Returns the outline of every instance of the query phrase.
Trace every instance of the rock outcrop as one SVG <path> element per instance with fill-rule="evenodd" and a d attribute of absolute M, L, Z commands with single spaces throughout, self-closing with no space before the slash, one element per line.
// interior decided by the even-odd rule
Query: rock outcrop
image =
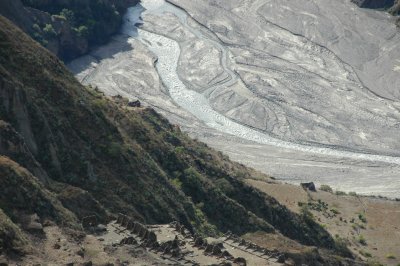
<path fill-rule="evenodd" d="M 310 190 L 308 191 L 316 192 L 316 188 L 314 183 L 312 182 L 309 182 L 305 183 L 301 183 L 301 187 L 305 190 Z"/>

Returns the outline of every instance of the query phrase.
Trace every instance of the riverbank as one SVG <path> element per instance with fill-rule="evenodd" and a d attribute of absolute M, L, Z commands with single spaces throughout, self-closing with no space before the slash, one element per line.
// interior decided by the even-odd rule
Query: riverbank
<path fill-rule="evenodd" d="M 209 87 L 216 89 L 226 86 L 232 86 L 230 75 L 222 76 L 229 71 L 223 71 L 230 65 L 229 61 L 219 64 L 214 58 L 224 58 L 221 48 L 213 44 L 213 37 L 206 35 L 204 40 L 199 40 L 199 35 L 208 33 L 198 33 L 199 29 L 194 22 L 179 10 L 171 6 L 165 7 L 162 1 L 143 1 L 148 4 L 146 13 L 142 15 L 144 23 L 139 31 L 133 26 L 143 10 L 135 9 L 124 28 L 126 35 L 117 36 L 111 43 L 98 49 L 91 54 L 71 63 L 70 68 L 84 84 L 96 85 L 108 95 L 119 94 L 130 99 L 140 99 L 143 103 L 154 107 L 172 122 L 181 126 L 183 130 L 227 154 L 233 159 L 284 181 L 295 183 L 312 180 L 318 184 L 328 184 L 338 190 L 349 192 L 354 191 L 360 194 L 374 194 L 393 198 L 398 197 L 400 189 L 399 179 L 400 169 L 395 157 L 382 157 L 366 154 L 360 157 L 356 153 L 352 153 L 334 150 L 335 154 L 327 154 L 319 149 L 308 146 L 298 150 L 299 145 L 290 143 L 283 145 L 281 140 L 273 140 L 268 136 L 229 119 L 215 111 L 204 94 L 198 93 L 198 86 L 190 86 L 189 81 L 195 84 L 210 83 Z M 205 79 L 189 78 L 183 69 L 197 73 L 196 75 Z M 202 55 L 203 60 L 198 61 L 195 55 Z M 153 33 L 157 31 L 170 38 Z M 170 14 L 161 14 L 166 10 Z M 191 63 L 192 67 L 183 67 Z M 231 56 L 229 51 L 227 59 Z M 178 14 L 172 15 L 172 11 Z"/>

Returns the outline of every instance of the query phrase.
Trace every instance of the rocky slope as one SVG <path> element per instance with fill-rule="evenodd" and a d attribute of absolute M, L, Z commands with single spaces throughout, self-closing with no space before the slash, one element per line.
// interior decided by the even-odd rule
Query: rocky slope
<path fill-rule="evenodd" d="M 109 40 L 110 36 L 114 34 L 118 31 L 121 24 L 122 15 L 125 13 L 126 8 L 136 4 L 139 0 L 128 0 L 82 1 L 65 1 L 57 0 L 51 1 L 29 0 L 6 0 L 0 2 L 0 14 L 10 19 L 22 29 L 47 48 L 63 60 L 67 61 L 84 54 L 87 53 L 91 46 L 101 44 Z"/>
<path fill-rule="evenodd" d="M 245 183 L 244 179 L 254 176 L 269 178 L 240 164 L 231 162 L 226 156 L 189 137 L 150 108 L 135 107 L 122 97 L 107 98 L 95 89 L 83 86 L 73 77 L 56 57 L 31 39 L 6 19 L 0 17 L 0 121 L 0 163 L 1 189 L 0 206 L 3 217 L 0 229 L 0 250 L 2 254 L 34 253 L 37 240 L 34 235 L 46 233 L 53 229 L 42 229 L 49 225 L 81 231 L 79 220 L 89 215 L 95 215 L 98 220 L 105 223 L 120 212 L 147 223 L 167 223 L 176 220 L 183 224 L 192 232 L 216 236 L 227 230 L 238 234 L 260 231 L 291 239 L 305 245 L 314 245 L 327 250 L 331 254 L 351 256 L 346 249 L 339 248 L 333 238 L 316 222 L 307 215 L 293 213 L 273 198 Z M 339 265 L 338 257 L 328 257 L 333 265 Z"/>

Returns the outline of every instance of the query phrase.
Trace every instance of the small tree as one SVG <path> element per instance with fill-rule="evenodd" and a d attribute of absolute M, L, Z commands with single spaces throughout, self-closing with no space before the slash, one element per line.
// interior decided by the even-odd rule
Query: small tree
<path fill-rule="evenodd" d="M 73 11 L 65 8 L 60 12 L 60 16 L 64 17 L 72 26 L 74 26 L 76 21 L 75 19 L 75 15 Z"/>
<path fill-rule="evenodd" d="M 333 193 L 333 189 L 328 185 L 323 184 L 323 185 L 320 186 L 320 190 L 323 191 L 331 193 Z"/>
<path fill-rule="evenodd" d="M 83 37 L 87 37 L 89 33 L 88 27 L 87 27 L 83 25 L 75 29 L 78 35 L 78 36 Z"/>
<path fill-rule="evenodd" d="M 44 28 L 43 27 L 43 31 L 46 37 L 48 38 L 52 38 L 56 36 L 57 35 L 52 25 L 50 24 L 46 24 Z"/>

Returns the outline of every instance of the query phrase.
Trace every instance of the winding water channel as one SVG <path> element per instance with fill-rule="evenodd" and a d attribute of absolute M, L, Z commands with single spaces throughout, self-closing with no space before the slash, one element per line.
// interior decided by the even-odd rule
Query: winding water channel
<path fill-rule="evenodd" d="M 167 37 L 144 30 L 136 27 L 136 23 L 141 22 L 140 16 L 147 13 L 160 14 L 164 12 L 170 12 L 177 16 L 184 27 L 188 29 L 199 38 L 207 42 L 210 42 L 221 50 L 222 56 L 222 65 L 231 78 L 222 83 L 215 86 L 230 86 L 236 81 L 236 75 L 226 66 L 227 51 L 224 46 L 206 37 L 199 31 L 190 27 L 187 22 L 187 14 L 178 8 L 161 0 L 143 0 L 142 4 L 130 9 L 126 16 L 123 32 L 143 42 L 158 58 L 156 66 L 158 72 L 172 99 L 181 107 L 191 113 L 207 125 L 222 132 L 259 143 L 315 154 L 347 158 L 351 159 L 377 162 L 381 162 L 400 165 L 400 158 L 392 156 L 354 152 L 332 148 L 307 145 L 289 142 L 278 139 L 230 120 L 213 109 L 204 95 L 188 89 L 180 79 L 177 71 L 178 63 L 181 51 L 179 44 L 175 41 Z"/>

